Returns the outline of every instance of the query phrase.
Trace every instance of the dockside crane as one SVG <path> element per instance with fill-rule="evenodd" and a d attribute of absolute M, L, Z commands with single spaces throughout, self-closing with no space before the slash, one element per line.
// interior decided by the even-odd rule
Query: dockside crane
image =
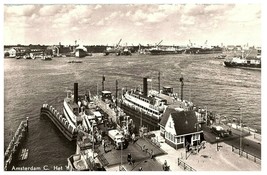
<path fill-rule="evenodd" d="M 155 46 L 157 47 L 164 41 L 162 40 Z"/>
<path fill-rule="evenodd" d="M 120 39 L 115 48 L 118 48 L 120 43 L 121 43 L 122 39 Z"/>

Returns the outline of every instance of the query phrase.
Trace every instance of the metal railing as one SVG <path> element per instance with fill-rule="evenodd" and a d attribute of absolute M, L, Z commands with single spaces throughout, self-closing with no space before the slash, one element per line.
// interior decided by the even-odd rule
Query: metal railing
<path fill-rule="evenodd" d="M 196 171 L 196 170 L 181 160 L 180 159 L 179 157 L 178 160 L 178 166 L 182 167 L 184 171 Z"/>
<path fill-rule="evenodd" d="M 119 171 L 127 171 L 121 164 L 119 167 Z"/>
<path fill-rule="evenodd" d="M 239 154 L 239 155 L 248 159 L 255 162 L 255 163 L 260 164 L 261 164 L 261 158 L 260 158 L 245 151 L 239 148 L 232 145 L 232 152 Z"/>

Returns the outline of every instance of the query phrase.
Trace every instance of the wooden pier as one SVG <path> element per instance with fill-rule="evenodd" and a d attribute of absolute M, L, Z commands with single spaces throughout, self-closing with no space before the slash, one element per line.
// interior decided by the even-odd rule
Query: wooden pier
<path fill-rule="evenodd" d="M 11 170 L 12 166 L 18 161 L 19 153 L 21 149 L 22 145 L 25 140 L 27 136 L 28 130 L 28 116 L 27 119 L 21 122 L 17 130 L 16 130 L 15 134 L 11 140 L 5 152 L 5 156 L 4 169 L 5 171 L 10 170 Z"/>

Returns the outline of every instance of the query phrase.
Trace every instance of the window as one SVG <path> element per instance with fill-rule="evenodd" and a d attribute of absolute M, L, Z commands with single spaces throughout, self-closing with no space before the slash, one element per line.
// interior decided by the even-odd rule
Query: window
<path fill-rule="evenodd" d="M 169 124 L 169 128 L 172 128 L 172 125 L 170 121 Z"/>
<path fill-rule="evenodd" d="M 177 143 L 180 143 L 181 141 L 180 137 L 177 137 Z"/>

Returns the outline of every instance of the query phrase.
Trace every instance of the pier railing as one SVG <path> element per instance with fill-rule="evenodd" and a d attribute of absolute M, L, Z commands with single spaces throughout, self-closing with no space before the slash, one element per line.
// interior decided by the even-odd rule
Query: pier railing
<path fill-rule="evenodd" d="M 182 167 L 184 171 L 196 171 L 196 170 L 181 160 L 180 159 L 179 157 L 178 160 L 178 166 Z"/>
<path fill-rule="evenodd" d="M 261 158 L 260 158 L 245 151 L 239 148 L 232 145 L 232 152 L 239 154 L 239 155 L 248 159 L 255 162 L 255 163 L 260 164 L 261 164 Z"/>
<path fill-rule="evenodd" d="M 121 164 L 119 167 L 119 171 L 127 171 Z"/>
<path fill-rule="evenodd" d="M 22 121 L 16 131 L 5 152 L 5 159 L 4 170 L 10 170 L 13 163 L 17 161 L 16 160 L 18 156 L 18 154 L 21 149 L 22 144 L 26 137 L 28 130 L 28 117 L 26 121 Z"/>

